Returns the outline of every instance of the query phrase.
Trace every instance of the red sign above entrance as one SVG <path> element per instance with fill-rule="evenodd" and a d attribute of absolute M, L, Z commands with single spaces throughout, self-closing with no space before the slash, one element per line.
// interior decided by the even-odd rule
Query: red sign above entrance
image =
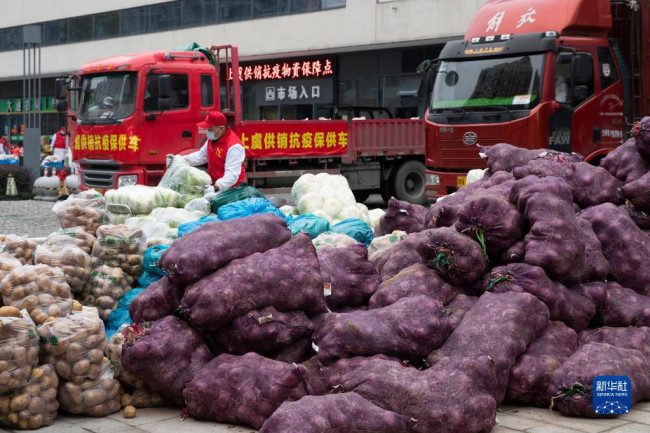
<path fill-rule="evenodd" d="M 276 63 L 266 63 L 240 66 L 239 71 L 240 81 L 245 81 L 278 80 L 312 78 L 329 77 L 334 76 L 333 61 L 329 57 L 324 59 L 310 60 Z M 231 68 L 229 71 L 229 79 L 234 78 Z"/>

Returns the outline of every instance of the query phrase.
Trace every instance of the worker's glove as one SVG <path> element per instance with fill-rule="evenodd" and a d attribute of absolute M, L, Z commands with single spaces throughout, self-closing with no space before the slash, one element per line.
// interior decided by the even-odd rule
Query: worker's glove
<path fill-rule="evenodd" d="M 210 194 L 214 194 L 215 192 L 215 187 L 212 185 L 205 185 L 204 188 L 204 196 Z"/>
<path fill-rule="evenodd" d="M 166 168 L 169 168 L 172 163 L 173 160 L 175 155 L 171 154 L 167 154 L 166 157 Z"/>

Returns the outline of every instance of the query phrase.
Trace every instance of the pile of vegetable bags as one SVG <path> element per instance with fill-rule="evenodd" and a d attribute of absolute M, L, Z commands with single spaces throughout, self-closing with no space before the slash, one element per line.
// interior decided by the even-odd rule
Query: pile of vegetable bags
<path fill-rule="evenodd" d="M 359 406 L 376 415 L 372 431 L 391 431 L 397 425 L 415 432 L 483 432 L 494 428 L 498 404 L 510 402 L 554 408 L 569 416 L 602 417 L 591 408 L 593 379 L 599 375 L 628 375 L 633 383 L 633 402 L 650 398 L 650 313 L 650 248 L 644 190 L 650 163 L 639 149 L 645 128 L 639 128 L 639 136 L 608 155 L 599 168 L 583 162 L 579 155 L 527 150 L 503 144 L 481 149 L 489 167 L 481 178 L 428 208 L 393 200 L 375 228 L 370 261 L 365 244 L 333 238 L 310 243 L 310 234 L 290 231 L 291 218 L 283 218 L 272 212 L 208 223 L 172 243 L 159 262 L 167 274 L 131 301 L 132 337 L 123 347 L 123 367 L 144 379 L 153 390 L 182 405 L 196 418 L 250 425 L 262 431 L 323 431 L 317 428 L 356 424 Z M 327 201 L 311 195 L 307 202 Z M 327 203 L 334 214 L 338 205 Z"/>

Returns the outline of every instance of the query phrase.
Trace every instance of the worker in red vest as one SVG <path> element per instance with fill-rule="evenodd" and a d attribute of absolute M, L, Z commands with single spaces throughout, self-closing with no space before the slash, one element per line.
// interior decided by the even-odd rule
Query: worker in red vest
<path fill-rule="evenodd" d="M 201 129 L 205 129 L 207 133 L 207 140 L 198 151 L 184 156 L 186 162 L 191 166 L 208 165 L 208 173 L 211 177 L 213 184 L 205 186 L 204 194 L 219 192 L 238 185 L 246 181 L 246 176 L 244 163 L 245 157 L 245 149 L 240 138 L 228 126 L 225 116 L 220 111 L 210 111 L 204 121 L 196 125 Z M 167 168 L 171 165 L 174 155 L 170 154 L 166 156 Z"/>
<path fill-rule="evenodd" d="M 51 141 L 51 147 L 53 150 L 53 154 L 61 159 L 61 161 L 65 161 L 66 156 L 66 152 L 69 146 L 69 138 L 67 134 L 66 126 L 61 126 L 60 130 L 52 136 Z"/>

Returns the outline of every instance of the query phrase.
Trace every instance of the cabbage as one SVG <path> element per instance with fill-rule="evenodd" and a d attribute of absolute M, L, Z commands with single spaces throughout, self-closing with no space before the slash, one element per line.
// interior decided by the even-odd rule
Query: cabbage
<path fill-rule="evenodd" d="M 204 186 L 212 184 L 211 178 L 206 172 L 190 166 L 183 157 L 176 155 L 172 163 L 165 173 L 158 186 L 172 189 L 180 194 L 179 206 L 183 206 L 194 198 L 203 197 Z"/>

